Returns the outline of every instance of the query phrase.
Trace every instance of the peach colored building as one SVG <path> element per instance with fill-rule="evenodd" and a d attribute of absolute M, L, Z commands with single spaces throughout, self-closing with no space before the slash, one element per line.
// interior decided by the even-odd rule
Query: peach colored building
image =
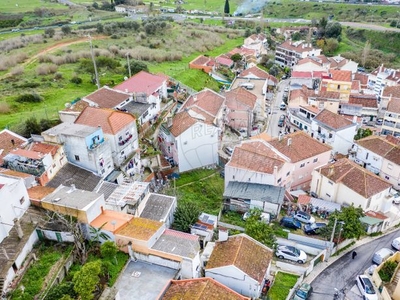
<path fill-rule="evenodd" d="M 213 71 L 215 64 L 215 60 L 212 58 L 204 56 L 205 55 L 200 55 L 189 63 L 189 68 L 192 69 L 196 69 L 204 71 L 205 73 L 209 73 Z"/>

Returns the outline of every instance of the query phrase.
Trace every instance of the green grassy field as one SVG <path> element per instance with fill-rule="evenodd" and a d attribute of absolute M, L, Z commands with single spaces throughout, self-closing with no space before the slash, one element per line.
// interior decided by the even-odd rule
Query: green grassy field
<path fill-rule="evenodd" d="M 35 8 L 44 7 L 48 8 L 49 9 L 67 9 L 69 8 L 64 5 L 60 4 L 55 1 L 41 0 L 1 0 L 0 3 L 0 12 L 3 13 L 19 13 L 31 11 L 34 11 Z"/>

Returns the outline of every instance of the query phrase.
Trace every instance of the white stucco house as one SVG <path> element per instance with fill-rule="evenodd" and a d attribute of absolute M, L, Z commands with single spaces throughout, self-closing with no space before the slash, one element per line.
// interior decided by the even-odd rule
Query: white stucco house
<path fill-rule="evenodd" d="M 294 165 L 291 163 L 289 158 L 282 154 L 265 141 L 261 140 L 251 140 L 247 141 L 243 141 L 241 145 L 235 147 L 230 160 L 225 166 L 225 189 L 231 180 L 239 182 L 264 184 L 283 187 L 290 188 L 292 181 L 292 176 L 294 169 Z"/>
<path fill-rule="evenodd" d="M 354 137 L 357 131 L 357 123 L 351 121 L 340 115 L 334 113 L 326 109 L 325 109 L 318 113 L 312 121 L 311 126 L 311 137 L 312 137 L 323 143 L 325 143 L 332 147 L 333 154 L 339 153 L 346 155 L 352 146 Z"/>
<path fill-rule="evenodd" d="M 368 170 L 378 175 L 383 179 L 392 184 L 393 188 L 398 189 L 400 188 L 400 141 L 393 138 L 386 138 L 379 136 L 373 135 L 356 141 L 351 152 L 352 156 L 350 158 Z"/>
<path fill-rule="evenodd" d="M 357 164 L 345 158 L 339 160 L 316 169 L 313 172 L 311 187 L 311 191 L 317 194 L 321 199 L 334 202 L 343 205 L 349 205 L 353 204 L 356 208 L 360 206 L 364 211 L 377 211 L 388 212 L 392 204 L 392 197 L 390 193 L 391 184 Z"/>
<path fill-rule="evenodd" d="M 176 115 L 161 127 L 158 138 L 159 146 L 165 157 L 173 160 L 175 165 L 179 166 L 179 172 L 182 172 L 218 163 L 218 153 L 220 137 L 222 133 L 225 113 L 224 108 L 225 98 L 211 90 L 206 89 L 189 97 Z"/>
<path fill-rule="evenodd" d="M 135 117 L 130 114 L 110 109 L 103 109 L 92 107 L 86 107 L 75 121 L 74 123 L 94 127 L 101 127 L 105 138 L 109 143 L 111 150 L 114 165 L 118 167 L 128 159 L 133 159 L 135 168 L 132 172 L 139 173 L 140 169 L 140 156 L 137 150 L 139 147 L 137 126 Z"/>
<path fill-rule="evenodd" d="M 205 269 L 205 276 L 212 278 L 242 295 L 250 297 L 254 299 L 260 297 L 263 286 L 269 274 L 273 253 L 271 249 L 262 244 L 250 237 L 244 234 L 230 236 L 227 240 L 216 242 L 215 246 L 207 263 Z"/>

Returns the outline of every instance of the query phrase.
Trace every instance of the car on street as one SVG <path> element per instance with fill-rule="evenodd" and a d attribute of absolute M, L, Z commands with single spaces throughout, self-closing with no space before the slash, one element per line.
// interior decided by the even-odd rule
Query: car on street
<path fill-rule="evenodd" d="M 225 153 L 229 155 L 230 156 L 231 156 L 233 152 L 233 148 L 229 147 L 226 147 L 225 149 Z"/>
<path fill-rule="evenodd" d="M 391 246 L 398 251 L 400 250 L 400 237 L 399 237 L 397 238 L 396 238 L 392 241 Z"/>
<path fill-rule="evenodd" d="M 394 194 L 393 192 L 393 201 L 391 201 L 395 204 L 400 204 L 400 196 L 399 192 L 395 192 Z"/>
<path fill-rule="evenodd" d="M 305 252 L 293 246 L 278 246 L 275 253 L 278 258 L 282 259 L 286 259 L 297 262 L 303 264 L 307 261 L 307 256 Z"/>
<path fill-rule="evenodd" d="M 280 110 L 286 110 L 286 104 L 283 102 L 282 102 L 279 107 Z"/>
<path fill-rule="evenodd" d="M 279 117 L 278 124 L 279 127 L 283 127 L 285 122 L 285 115 L 282 115 Z"/>
<path fill-rule="evenodd" d="M 310 296 L 312 292 L 312 287 L 310 284 L 306 283 L 302 283 L 298 289 L 296 290 L 294 295 L 293 300 L 304 300 L 309 299 Z"/>
<path fill-rule="evenodd" d="M 280 225 L 285 227 L 297 230 L 302 228 L 302 224 L 297 220 L 292 217 L 283 217 L 280 221 Z"/>
<path fill-rule="evenodd" d="M 310 224 L 315 223 L 315 218 L 313 217 L 309 214 L 305 212 L 301 211 L 297 211 L 294 216 L 294 218 L 304 223 Z"/>
<path fill-rule="evenodd" d="M 327 227 L 325 226 L 328 224 L 320 222 L 315 222 L 317 223 L 307 224 L 305 225 L 303 229 L 304 233 L 308 234 L 309 235 L 315 234 L 319 234 L 321 228 Z"/>
<path fill-rule="evenodd" d="M 368 276 L 364 275 L 358 275 L 356 278 L 356 282 L 357 286 L 360 291 L 361 295 L 362 295 L 363 299 L 368 300 L 377 300 L 379 299 L 376 293 L 373 285 L 371 281 Z"/>

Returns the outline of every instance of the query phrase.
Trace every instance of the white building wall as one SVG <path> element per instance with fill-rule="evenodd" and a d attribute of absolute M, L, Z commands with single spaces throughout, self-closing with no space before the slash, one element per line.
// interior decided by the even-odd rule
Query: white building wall
<path fill-rule="evenodd" d="M 377 173 L 381 170 L 383 159 L 382 157 L 365 148 L 358 145 L 354 146 L 357 147 L 355 158 L 355 162 L 361 165 L 371 171 L 375 173 Z"/>
<path fill-rule="evenodd" d="M 354 126 L 338 131 L 336 133 L 334 136 L 334 141 L 332 145 L 331 146 L 333 147 L 333 151 L 336 152 L 346 155 L 348 154 L 348 151 L 352 146 L 354 139 L 354 137 L 357 131 L 357 127 L 355 123 Z"/>
<path fill-rule="evenodd" d="M 104 209 L 105 203 L 104 196 L 105 195 L 101 194 L 98 199 L 94 201 L 83 209 L 86 213 L 86 215 L 88 223 L 90 223 L 99 216 L 102 212 L 102 206 Z"/>
<path fill-rule="evenodd" d="M 5 184 L 0 190 L 0 199 L 2 202 L 0 212 L 0 242 L 8 236 L 13 227 L 14 219 L 20 219 L 30 205 L 30 202 L 27 190 L 22 179 L 16 179 L 4 177 L 0 176 L 0 184 Z"/>
<path fill-rule="evenodd" d="M 138 137 L 137 127 L 135 121 L 133 121 L 118 132 L 114 135 L 110 134 L 103 134 L 110 142 L 111 147 L 113 155 L 113 160 L 115 165 L 118 166 L 130 156 L 137 150 L 139 146 Z M 131 139 L 126 143 L 122 145 L 120 143 L 128 138 L 131 133 L 132 135 Z"/>
<path fill-rule="evenodd" d="M 260 295 L 260 287 L 259 283 L 240 270 L 234 266 L 227 266 L 223 267 L 205 270 L 205 276 L 210 277 L 219 282 L 225 285 L 235 291 L 245 296 L 253 298 L 258 298 Z"/>
<path fill-rule="evenodd" d="M 391 183 L 393 187 L 394 188 L 398 190 L 400 189 L 400 165 L 394 163 L 386 159 L 383 159 L 381 168 L 380 177 L 387 181 Z"/>
<path fill-rule="evenodd" d="M 198 252 L 195 257 L 192 259 L 187 258 L 183 258 L 181 262 L 181 274 L 183 279 L 199 278 L 200 276 L 200 257 Z"/>
<path fill-rule="evenodd" d="M 217 164 L 218 160 L 218 148 L 219 144 L 218 137 L 219 132 L 217 127 L 199 122 L 198 122 L 177 137 L 176 140 L 176 146 L 178 154 L 179 173 L 209 165 Z"/>

